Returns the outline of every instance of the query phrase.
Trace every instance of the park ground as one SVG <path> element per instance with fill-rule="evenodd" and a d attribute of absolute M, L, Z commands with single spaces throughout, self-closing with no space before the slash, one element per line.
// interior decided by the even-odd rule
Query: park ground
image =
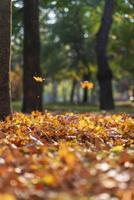
<path fill-rule="evenodd" d="M 81 104 L 75 103 L 45 103 L 44 106 L 44 110 L 52 111 L 57 112 L 74 112 L 78 113 L 93 112 L 100 112 L 99 106 L 95 105 L 85 104 L 79 103 Z M 112 113 L 121 113 L 134 114 L 134 103 L 129 101 L 118 101 L 120 102 L 115 102 L 115 110 L 113 111 L 110 112 Z M 14 101 L 12 104 L 13 109 L 14 113 L 16 111 L 21 111 L 21 106 L 22 106 L 20 101 Z"/>
<path fill-rule="evenodd" d="M 37 112 L 33 112 L 27 115 L 20 112 L 12 114 L 12 116 L 7 117 L 5 121 L 0 122 L 0 200 L 48 200 L 134 200 L 134 194 L 134 119 L 130 108 L 130 114 L 107 113 L 91 112 L 86 111 L 99 111 L 93 107 L 73 105 L 61 105 L 57 104 L 55 105 L 46 105 L 46 108 L 55 112 L 46 111 L 43 113 Z M 20 109 L 19 102 L 14 108 Z M 66 112 L 57 112 L 60 106 L 61 110 Z M 75 108 L 76 112 L 72 112 Z M 77 112 L 82 112 L 81 114 Z"/>
<path fill-rule="evenodd" d="M 130 0 L 84 0 L 67 0 L 63 1 L 57 0 L 0 0 L 0 7 L 0 200 L 134 200 L 134 101 L 134 89 L 134 67 L 133 63 L 134 53 L 134 40 L 133 36 L 134 30 L 134 3 Z M 64 102 L 86 102 L 85 104 L 69 103 Z M 44 102 L 44 112 L 42 112 L 42 98 Z M 21 106 L 20 100 L 24 101 Z M 11 99 L 16 102 L 11 103 Z"/>

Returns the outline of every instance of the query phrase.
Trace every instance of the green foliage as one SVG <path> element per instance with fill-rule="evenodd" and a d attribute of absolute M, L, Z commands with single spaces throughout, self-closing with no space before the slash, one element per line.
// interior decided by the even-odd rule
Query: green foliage
<path fill-rule="evenodd" d="M 42 50 L 41 57 L 41 64 L 43 71 L 44 75 L 53 78 L 60 79 L 68 78 L 72 74 L 79 74 L 80 79 L 86 65 L 88 69 L 94 77 L 96 72 L 96 62 L 94 50 L 96 33 L 97 33 L 101 20 L 102 13 L 104 0 L 61 0 L 40 0 L 40 21 L 41 43 Z M 119 1 L 115 1 L 115 6 L 113 24 L 112 29 L 110 33 L 108 53 L 111 64 L 112 69 L 114 73 L 115 78 L 120 79 L 124 76 L 129 77 L 133 79 L 134 70 L 133 67 L 134 43 L 132 35 L 133 35 L 134 29 L 133 22 L 134 24 L 134 17 L 133 10 L 134 6 L 133 1 L 117 0 Z M 21 63 L 22 58 L 21 54 L 22 54 L 23 27 L 22 24 L 22 0 L 13 0 L 13 34 L 12 38 L 13 64 L 16 64 L 17 62 Z M 79 51 L 78 49 L 77 46 L 79 46 Z"/>
<path fill-rule="evenodd" d="M 116 6 L 115 10 L 114 19 L 113 25 L 110 37 L 110 51 L 113 62 L 113 69 L 114 73 L 117 78 L 121 78 L 124 76 L 128 76 L 133 79 L 134 70 L 133 65 L 134 45 L 133 46 L 134 41 L 132 36 L 134 31 L 134 18 L 133 9 L 132 5 L 127 3 L 123 3 L 123 1 L 118 1 L 117 3 L 116 1 Z"/>
<path fill-rule="evenodd" d="M 13 67 L 17 64 L 21 64 L 20 61 L 21 63 L 22 55 L 22 48 L 23 44 L 22 46 L 23 38 L 23 27 L 22 23 L 23 25 L 22 12 L 22 1 L 20 0 L 13 0 L 13 15 L 12 19 L 13 17 L 12 30 L 12 56 L 13 54 L 12 59 L 12 63 Z"/>

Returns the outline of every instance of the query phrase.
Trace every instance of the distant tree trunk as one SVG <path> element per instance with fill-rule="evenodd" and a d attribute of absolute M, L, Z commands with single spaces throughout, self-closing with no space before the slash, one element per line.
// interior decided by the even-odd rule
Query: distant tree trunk
<path fill-rule="evenodd" d="M 66 93 L 67 88 L 63 85 L 62 92 L 62 101 L 65 102 L 67 101 L 67 91 Z"/>
<path fill-rule="evenodd" d="M 39 25 L 39 4 L 38 0 L 23 0 L 24 2 L 24 15 L 23 13 L 24 21 L 24 49 L 23 56 L 24 61 L 23 65 L 23 109 L 22 107 L 23 112 L 30 112 L 33 110 L 37 110 L 42 111 L 42 83 L 36 82 L 33 78 L 33 76 L 41 76 L 40 61 L 40 46 Z"/>
<path fill-rule="evenodd" d="M 76 102 L 79 103 L 80 103 L 80 86 L 79 82 L 77 82 L 76 87 Z"/>
<path fill-rule="evenodd" d="M 112 91 L 112 78 L 113 78 L 111 69 L 110 69 L 107 56 L 107 48 L 109 32 L 112 24 L 112 17 L 114 4 L 114 0 L 105 0 L 105 5 L 103 14 L 102 18 L 102 22 L 99 30 L 97 34 L 96 43 L 96 49 L 98 68 L 98 72 L 97 76 L 100 88 L 100 108 L 106 110 L 110 110 L 114 109 L 114 103 Z"/>
<path fill-rule="evenodd" d="M 53 103 L 57 102 L 58 92 L 58 84 L 57 80 L 53 80 L 52 87 L 52 102 L 55 102 Z"/>
<path fill-rule="evenodd" d="M 77 32 L 75 33 L 78 33 L 74 35 L 73 48 L 76 53 L 76 61 L 78 66 L 80 62 L 83 66 L 83 70 L 85 71 L 83 75 L 83 81 L 88 81 L 90 76 L 89 70 L 88 67 L 89 62 L 86 54 L 86 48 L 84 34 L 83 24 L 81 22 L 81 14 L 80 10 L 81 8 L 76 7 L 75 13 L 74 17 L 76 25 L 77 25 L 76 28 Z M 83 96 L 82 101 L 83 103 L 87 103 L 88 99 L 88 89 L 86 88 L 84 89 L 83 90 Z"/>
<path fill-rule="evenodd" d="M 11 27 L 11 0 L 1 0 L 0 3 L 0 120 L 3 120 L 7 115 L 11 114 L 10 95 L 10 83 L 9 79 L 10 63 L 10 53 Z"/>
<path fill-rule="evenodd" d="M 89 89 L 85 88 L 83 90 L 83 103 L 87 103 L 88 101 L 88 90 Z M 87 72 L 83 74 L 83 81 L 89 81 L 89 75 L 90 77 L 88 70 Z"/>
<path fill-rule="evenodd" d="M 74 101 L 74 97 L 76 85 L 77 81 L 74 79 L 72 82 L 72 86 L 70 96 L 70 103 L 73 103 Z"/>

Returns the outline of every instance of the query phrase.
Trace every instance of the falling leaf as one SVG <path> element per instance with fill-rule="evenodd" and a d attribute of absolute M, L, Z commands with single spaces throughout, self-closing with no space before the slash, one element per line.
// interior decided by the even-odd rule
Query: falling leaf
<path fill-rule="evenodd" d="M 37 82 L 43 82 L 45 79 L 41 77 L 37 76 L 33 76 L 33 79 Z"/>
<path fill-rule="evenodd" d="M 80 83 L 82 88 L 91 89 L 95 86 L 94 85 L 92 82 L 86 81 L 84 81 Z"/>

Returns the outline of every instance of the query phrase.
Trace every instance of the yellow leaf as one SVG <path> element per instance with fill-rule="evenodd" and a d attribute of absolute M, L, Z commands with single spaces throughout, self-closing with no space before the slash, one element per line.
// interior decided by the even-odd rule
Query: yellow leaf
<path fill-rule="evenodd" d="M 76 163 L 77 160 L 75 154 L 74 153 L 69 151 L 68 147 L 64 144 L 62 144 L 60 149 L 59 152 L 60 157 L 65 161 L 70 168 L 74 167 Z"/>
<path fill-rule="evenodd" d="M 41 77 L 35 76 L 33 76 L 33 79 L 37 82 L 43 82 L 45 79 Z"/>
<path fill-rule="evenodd" d="M 16 200 L 15 196 L 14 196 L 11 194 L 6 193 L 4 194 L 0 194 L 0 200 Z"/>
<path fill-rule="evenodd" d="M 47 185 L 55 185 L 55 180 L 54 176 L 50 174 L 46 174 L 43 179 L 43 182 Z"/>
<path fill-rule="evenodd" d="M 111 151 L 115 153 L 119 153 L 123 151 L 124 147 L 123 149 L 123 146 L 119 145 L 120 146 L 116 146 L 111 149 Z"/>

